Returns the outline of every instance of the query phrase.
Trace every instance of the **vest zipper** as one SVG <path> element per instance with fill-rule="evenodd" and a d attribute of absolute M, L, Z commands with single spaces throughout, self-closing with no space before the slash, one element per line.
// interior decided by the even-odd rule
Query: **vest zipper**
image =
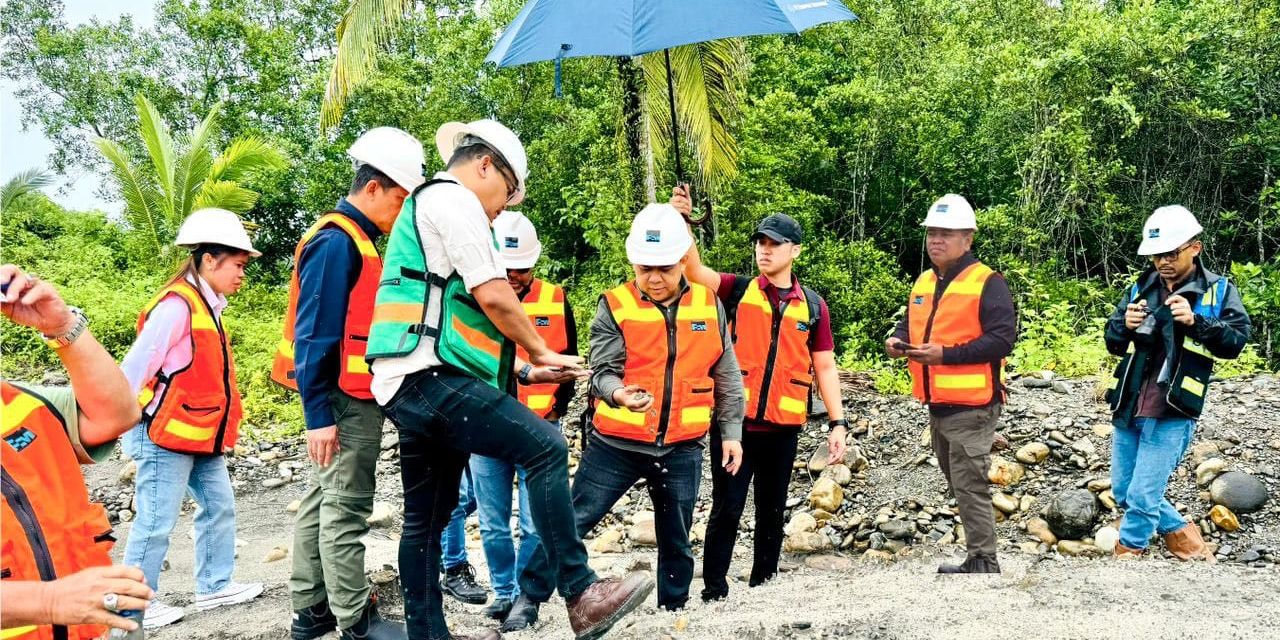
<path fill-rule="evenodd" d="M 943 283 L 939 278 L 935 285 L 935 293 L 932 308 L 926 323 L 925 331 L 923 337 L 923 343 L 928 343 L 931 336 L 932 329 L 932 325 L 939 307 L 939 302 L 945 291 L 945 287 L 939 286 Z M 924 404 L 929 405 L 931 400 L 931 390 L 929 373 L 930 365 L 922 365 L 922 374 L 923 378 L 922 383 L 925 399 Z M 950 281 L 946 282 L 949 286 Z"/>
<path fill-rule="evenodd" d="M 783 312 L 772 310 L 773 314 L 770 349 L 766 361 L 764 373 L 755 414 L 753 419 L 758 420 L 763 419 L 770 389 L 776 360 L 781 322 L 783 318 Z"/>
<path fill-rule="evenodd" d="M 218 455 L 222 452 L 224 438 L 232 407 L 230 376 L 231 364 L 231 358 L 225 333 L 222 326 L 220 318 L 215 314 L 201 293 L 200 299 L 205 305 L 213 319 L 220 337 L 220 344 L 223 356 L 223 386 L 226 405 L 221 417 L 211 454 Z"/>
<path fill-rule="evenodd" d="M 666 317 L 668 350 L 664 378 L 664 396 L 661 411 L 658 431 L 655 441 L 655 446 L 664 446 L 665 436 L 669 428 L 670 412 L 672 402 L 674 369 L 676 354 L 676 322 L 680 301 L 678 297 L 674 306 L 669 308 L 671 315 Z"/>
<path fill-rule="evenodd" d="M 56 580 L 57 576 L 51 553 L 33 508 L 24 490 L 13 478 L 7 470 L 0 468 L 0 486 L 4 499 L 8 502 L 25 533 L 35 559 L 40 580 L 46 582 Z M 67 639 L 67 627 L 60 625 L 53 625 L 53 634 L 55 639 Z"/>

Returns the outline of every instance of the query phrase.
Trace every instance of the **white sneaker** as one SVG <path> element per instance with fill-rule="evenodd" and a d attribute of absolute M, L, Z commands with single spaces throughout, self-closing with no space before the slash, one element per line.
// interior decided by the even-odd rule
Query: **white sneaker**
<path fill-rule="evenodd" d="M 169 605 L 159 600 L 152 600 L 145 611 L 143 619 L 143 628 L 149 630 L 169 625 L 179 621 L 184 617 L 184 611 L 182 608 Z"/>
<path fill-rule="evenodd" d="M 243 584 L 232 582 L 221 591 L 211 594 L 200 594 L 195 597 L 195 605 L 198 611 L 204 611 L 222 606 L 242 603 L 253 599 L 260 595 L 264 589 L 263 584 L 258 583 Z"/>

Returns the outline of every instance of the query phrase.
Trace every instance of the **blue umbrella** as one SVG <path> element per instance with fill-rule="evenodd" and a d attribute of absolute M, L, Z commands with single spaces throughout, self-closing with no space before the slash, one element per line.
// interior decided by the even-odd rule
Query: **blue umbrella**
<path fill-rule="evenodd" d="M 838 0 L 529 0 L 504 32 L 485 60 L 501 67 L 548 60 L 556 60 L 556 89 L 559 96 L 560 60 L 569 57 L 596 56 L 633 56 L 664 50 L 667 64 L 668 93 L 674 141 L 677 177 L 682 177 L 672 76 L 668 48 L 730 37 L 799 32 L 823 23 L 856 20 L 856 16 Z"/>

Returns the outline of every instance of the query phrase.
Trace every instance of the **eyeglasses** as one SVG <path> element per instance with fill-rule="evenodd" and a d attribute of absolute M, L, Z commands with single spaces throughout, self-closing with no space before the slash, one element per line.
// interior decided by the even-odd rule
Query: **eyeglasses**
<path fill-rule="evenodd" d="M 507 188 L 507 196 L 506 201 L 509 202 L 513 199 L 517 192 L 519 183 L 517 178 L 512 170 L 501 160 L 494 157 L 493 164 L 501 175 Z"/>
<path fill-rule="evenodd" d="M 1153 263 L 1168 262 L 1172 262 L 1177 260 L 1183 251 L 1190 247 L 1194 242 L 1185 244 L 1171 251 L 1152 255 L 1150 256 Z"/>

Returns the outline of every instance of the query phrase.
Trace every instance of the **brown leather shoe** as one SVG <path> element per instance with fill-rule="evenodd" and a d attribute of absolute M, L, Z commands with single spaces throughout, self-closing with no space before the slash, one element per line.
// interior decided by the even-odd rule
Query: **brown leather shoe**
<path fill-rule="evenodd" d="M 1203 560 L 1210 564 L 1216 563 L 1216 558 L 1205 542 L 1197 525 L 1189 523 L 1182 528 L 1164 536 L 1166 546 L 1170 552 L 1183 561 L 1195 560 Z"/>
<path fill-rule="evenodd" d="M 1145 550 L 1131 548 L 1117 542 L 1117 543 L 1113 551 L 1113 557 L 1116 559 L 1135 559 L 1141 557 Z"/>
<path fill-rule="evenodd" d="M 604 635 L 622 618 L 639 606 L 655 587 L 655 581 L 646 571 L 631 572 L 622 578 L 607 578 L 598 580 L 577 596 L 567 602 L 567 607 L 572 630 L 576 635 L 576 640 L 593 640 Z"/>

